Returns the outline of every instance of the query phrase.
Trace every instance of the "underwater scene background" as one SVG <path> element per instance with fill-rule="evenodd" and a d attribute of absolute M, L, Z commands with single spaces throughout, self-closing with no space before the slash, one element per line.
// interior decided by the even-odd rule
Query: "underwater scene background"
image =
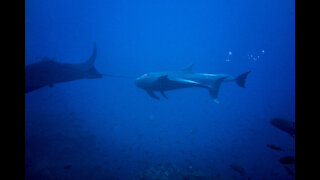
<path fill-rule="evenodd" d="M 44 61 L 46 57 L 62 63 L 81 63 L 88 60 L 96 42 L 97 52 L 94 64 L 97 71 L 101 73 L 125 76 L 125 78 L 105 76 L 101 78 L 87 78 L 46 86 L 25 94 L 25 179 L 146 179 L 295 179 L 295 163 L 282 157 L 295 157 L 295 141 L 293 136 L 269 122 L 277 118 L 295 122 L 295 1 L 289 0 L 238 1 L 234 0 L 204 0 L 200 1 L 186 0 L 93 0 L 57 0 L 53 1 L 25 0 L 25 66 Z M 238 75 L 251 70 L 246 80 L 246 88 L 242 88 L 233 82 L 222 84 L 219 91 L 219 104 L 215 103 L 205 88 L 189 88 L 167 91 L 168 100 L 159 95 L 160 100 L 156 100 L 135 85 L 135 79 L 145 73 L 167 71 L 178 71 L 186 67 L 194 62 L 193 72 Z"/>

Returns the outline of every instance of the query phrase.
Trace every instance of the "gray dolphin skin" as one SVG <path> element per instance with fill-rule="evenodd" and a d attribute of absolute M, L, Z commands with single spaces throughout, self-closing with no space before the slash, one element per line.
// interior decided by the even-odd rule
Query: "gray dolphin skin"
<path fill-rule="evenodd" d="M 94 48 L 91 57 L 86 61 L 82 63 L 75 64 L 65 63 L 61 63 L 49 58 L 45 58 L 40 62 L 25 66 L 25 93 L 33 91 L 46 86 L 53 87 L 54 84 L 72 81 L 80 79 L 84 79 L 88 78 L 90 79 L 101 78 L 103 74 L 100 74 L 93 65 L 95 61 L 97 52 L 96 48 L 96 44 L 94 44 Z"/>
<path fill-rule="evenodd" d="M 187 67 L 179 71 L 165 72 L 153 72 L 145 74 L 137 78 L 135 81 L 136 86 L 140 88 L 145 90 L 150 96 L 156 99 L 160 98 L 154 94 L 155 91 L 159 91 L 165 99 L 169 98 L 165 95 L 165 91 L 184 88 L 197 87 L 207 88 L 211 96 L 217 104 L 219 103 L 218 98 L 218 94 L 220 86 L 222 82 L 228 82 L 235 81 L 240 87 L 245 88 L 245 81 L 247 76 L 251 71 L 242 74 L 237 77 L 233 77 L 227 74 L 215 74 L 199 73 L 195 73 L 191 70 L 194 64 L 192 64 Z"/>

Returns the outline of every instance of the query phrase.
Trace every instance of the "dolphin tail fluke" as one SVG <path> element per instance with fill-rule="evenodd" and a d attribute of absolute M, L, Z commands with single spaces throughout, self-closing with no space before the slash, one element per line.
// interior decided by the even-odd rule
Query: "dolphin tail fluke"
<path fill-rule="evenodd" d="M 236 78 L 236 82 L 240 87 L 245 88 L 245 85 L 246 79 L 248 75 L 251 71 L 251 70 L 247 72 L 240 75 Z"/>
<path fill-rule="evenodd" d="M 218 97 L 218 93 L 220 88 L 220 86 L 224 79 L 225 81 L 226 77 L 223 77 L 215 81 L 215 83 L 211 86 L 209 88 L 209 92 L 211 96 L 218 105 L 219 103 L 219 101 L 217 97 Z"/>

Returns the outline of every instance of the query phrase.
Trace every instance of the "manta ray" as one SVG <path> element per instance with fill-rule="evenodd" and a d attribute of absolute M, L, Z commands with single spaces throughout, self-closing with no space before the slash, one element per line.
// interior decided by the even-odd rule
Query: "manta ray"
<path fill-rule="evenodd" d="M 159 91 L 164 98 L 168 99 L 165 93 L 165 91 L 184 88 L 196 87 L 200 87 L 208 89 L 210 94 L 214 101 L 214 102 L 219 103 L 218 98 L 218 94 L 220 86 L 222 82 L 228 82 L 235 81 L 240 87 L 245 88 L 245 83 L 247 76 L 251 71 L 246 72 L 236 77 L 226 74 L 218 74 L 198 73 L 194 73 L 192 69 L 194 64 L 190 64 L 190 65 L 183 69 L 179 71 L 163 72 L 153 72 L 144 74 L 136 79 L 135 82 L 136 86 L 144 90 L 152 97 L 159 100 L 159 97 L 155 95 L 154 91 Z"/>
<path fill-rule="evenodd" d="M 99 73 L 93 65 L 95 61 L 97 52 L 96 48 L 96 44 L 94 44 L 94 48 L 91 57 L 86 61 L 82 63 L 73 64 L 69 63 L 64 63 L 58 62 L 53 59 L 47 58 L 43 58 L 41 62 L 39 62 L 25 66 L 25 93 L 33 91 L 46 86 L 53 87 L 54 84 L 72 81 L 80 79 L 86 79 L 86 78 L 90 79 L 101 78 L 104 74 Z"/>

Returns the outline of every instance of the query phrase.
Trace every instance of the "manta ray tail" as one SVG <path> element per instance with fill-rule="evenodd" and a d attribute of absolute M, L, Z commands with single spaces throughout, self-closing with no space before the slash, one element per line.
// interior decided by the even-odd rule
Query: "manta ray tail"
<path fill-rule="evenodd" d="M 240 75 L 235 79 L 237 84 L 241 87 L 244 88 L 245 88 L 245 85 L 246 79 L 248 75 L 251 71 L 252 70 L 249 71 L 244 73 Z"/>
<path fill-rule="evenodd" d="M 217 99 L 219 90 L 220 88 L 220 86 L 224 79 L 225 81 L 226 77 L 223 77 L 215 81 L 215 83 L 211 86 L 209 88 L 209 92 L 211 96 L 217 104 L 219 104 L 219 100 Z"/>

